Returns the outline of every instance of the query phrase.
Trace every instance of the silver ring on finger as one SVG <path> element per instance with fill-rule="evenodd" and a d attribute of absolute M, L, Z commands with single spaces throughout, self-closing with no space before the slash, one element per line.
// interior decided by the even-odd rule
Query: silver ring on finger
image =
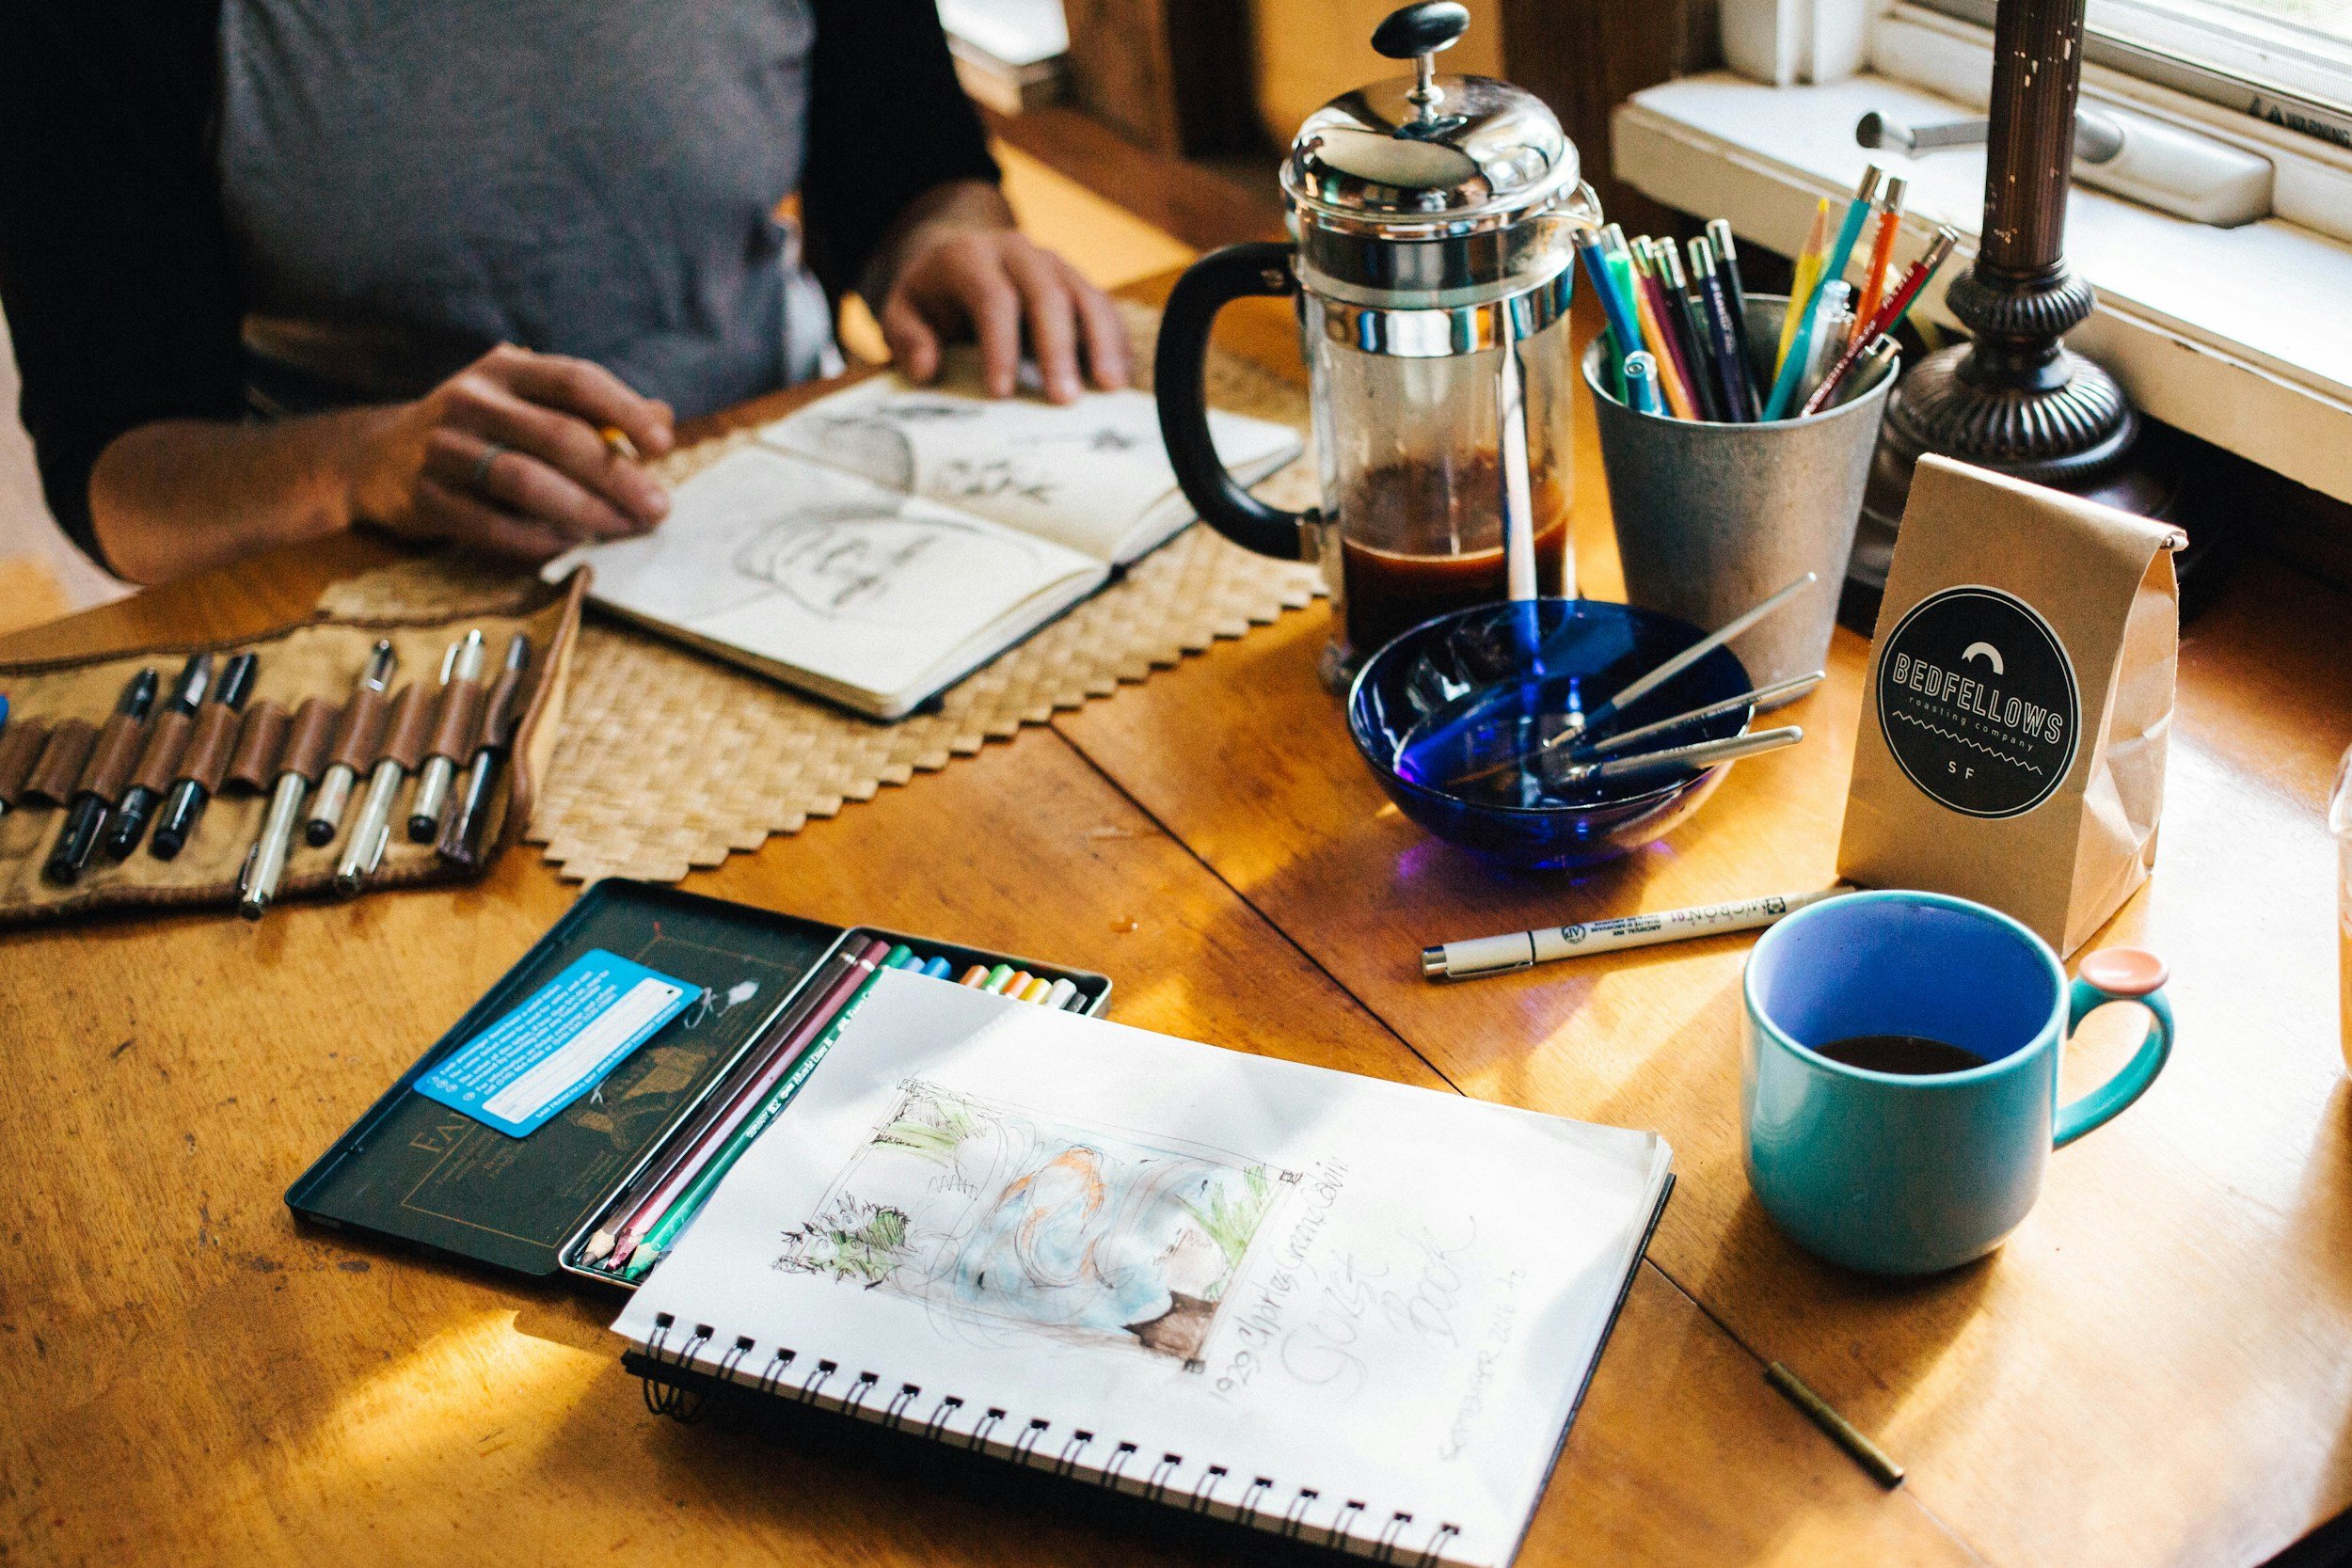
<path fill-rule="evenodd" d="M 486 445 L 472 466 L 469 481 L 469 487 L 477 491 L 484 491 L 489 472 L 499 457 L 514 450 L 506 445 L 493 442 Z"/>

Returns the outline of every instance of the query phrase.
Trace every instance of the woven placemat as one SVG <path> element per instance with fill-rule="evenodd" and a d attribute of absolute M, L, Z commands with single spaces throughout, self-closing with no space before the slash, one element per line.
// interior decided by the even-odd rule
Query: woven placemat
<path fill-rule="evenodd" d="M 607 619 L 581 627 L 561 733 L 526 834 L 570 880 L 619 875 L 669 882 L 874 794 L 1082 704 L 1309 603 L 1322 589 L 1316 569 L 1267 561 L 1197 525 L 1134 566 L 1122 578 L 947 690 L 936 706 L 887 726 L 855 717 Z M 330 585 L 320 606 L 341 616 L 499 610 L 532 591 L 532 578 L 471 557 L 437 552 Z M 1208 367 L 1213 404 L 1305 429 L 1308 412 L 1303 389 L 1247 361 L 1216 353 Z M 1302 458 L 1257 488 L 1266 499 L 1295 509 L 1315 500 L 1311 461 Z M 752 438 L 741 433 L 694 447 L 667 459 L 667 477 L 675 482 Z M 1131 334 L 1141 347 L 1138 385 L 1146 385 L 1156 314 L 1129 305 Z"/>

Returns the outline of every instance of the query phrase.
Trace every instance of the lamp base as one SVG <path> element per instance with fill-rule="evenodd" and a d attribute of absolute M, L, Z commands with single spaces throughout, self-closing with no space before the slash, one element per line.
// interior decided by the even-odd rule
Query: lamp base
<path fill-rule="evenodd" d="M 2061 348 L 2043 386 L 2000 389 L 1979 383 L 1965 370 L 1974 345 L 1963 343 L 1932 354 L 1905 375 L 1890 400 L 1864 501 L 1839 610 L 1840 623 L 1867 636 L 1873 632 L 1914 471 L 1920 456 L 1931 451 L 2018 479 L 2057 488 L 2153 519 L 2174 521 L 2181 496 L 2180 463 L 2157 431 L 2145 430 L 2114 379 L 2093 363 Z"/>

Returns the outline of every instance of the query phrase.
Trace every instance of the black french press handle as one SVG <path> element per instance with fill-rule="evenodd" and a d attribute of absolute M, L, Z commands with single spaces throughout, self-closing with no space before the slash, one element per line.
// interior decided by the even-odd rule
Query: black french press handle
<path fill-rule="evenodd" d="M 1204 368 L 1215 319 L 1225 304 L 1248 296 L 1295 296 L 1299 287 L 1292 269 L 1293 249 L 1286 244 L 1260 242 L 1225 246 L 1197 260 L 1178 281 L 1165 307 L 1155 352 L 1154 387 L 1162 436 L 1180 487 L 1200 517 L 1234 544 L 1278 560 L 1302 559 L 1302 526 L 1311 518 L 1269 505 L 1236 483 L 1221 464 L 1209 430 Z"/>

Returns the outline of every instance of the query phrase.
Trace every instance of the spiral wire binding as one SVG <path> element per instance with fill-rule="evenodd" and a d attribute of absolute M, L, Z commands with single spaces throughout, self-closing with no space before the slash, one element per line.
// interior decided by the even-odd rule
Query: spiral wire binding
<path fill-rule="evenodd" d="M 894 1431 L 900 1430 L 906 1409 L 920 1393 L 919 1386 L 909 1383 L 902 1385 L 885 1408 L 882 1420 L 885 1427 Z"/>
<path fill-rule="evenodd" d="M 797 1352 L 779 1345 L 755 1378 L 742 1375 L 756 1344 L 751 1336 L 738 1336 L 709 1374 L 721 1383 L 813 1406 L 840 1367 L 831 1359 L 817 1360 L 796 1388 L 787 1388 L 786 1376 L 800 1359 Z M 1297 1487 L 1277 1521 L 1264 1509 L 1277 1484 L 1267 1476 L 1254 1476 L 1234 1507 L 1236 1522 L 1295 1541 L 1308 1529 L 1307 1513 L 1322 1496 L 1315 1487 Z M 941 1395 L 918 1428 L 908 1428 L 908 1417 L 924 1391 L 918 1384 L 901 1384 L 874 1420 L 887 1428 L 938 1443 L 952 1440 L 951 1423 L 966 1402 L 957 1395 Z M 658 1314 L 644 1354 L 654 1369 L 688 1370 L 717 1332 L 703 1323 L 673 1349 L 671 1342 L 677 1320 L 667 1312 Z M 683 1380 L 647 1372 L 640 1379 L 644 1402 L 651 1414 L 691 1422 L 702 1409 L 704 1390 Z M 1331 1545 L 1344 1552 L 1371 1513 L 1367 1503 L 1351 1497 L 1341 1508 L 1327 1532 Z M 1415 1515 L 1400 1511 L 1391 1513 L 1368 1555 L 1383 1563 L 1395 1563 Z M 1184 1502 L 1187 1513 L 1213 1514 L 1216 1491 L 1230 1477 L 1228 1466 L 1207 1465 Z M 1054 1423 L 1041 1417 L 1027 1420 L 1010 1447 L 1010 1459 L 1033 1467 Z M 1073 1428 L 1049 1466 L 1054 1475 L 1074 1479 L 1096 1433 Z M 1145 1497 L 1163 1506 L 1184 1456 L 1164 1450 L 1141 1486 Z M 1117 1442 L 1095 1478 L 1112 1492 L 1124 1490 L 1127 1467 L 1140 1451 L 1135 1442 Z M 1440 1522 L 1426 1545 L 1409 1559 L 1416 1568 L 1440 1568 L 1448 1545 L 1462 1534 L 1457 1525 Z M 1010 1418 L 1004 1408 L 990 1405 L 961 1444 L 984 1453 L 997 1428 Z M 862 1370 L 838 1401 L 840 1412 L 856 1418 L 882 1379 L 874 1372 Z"/>

